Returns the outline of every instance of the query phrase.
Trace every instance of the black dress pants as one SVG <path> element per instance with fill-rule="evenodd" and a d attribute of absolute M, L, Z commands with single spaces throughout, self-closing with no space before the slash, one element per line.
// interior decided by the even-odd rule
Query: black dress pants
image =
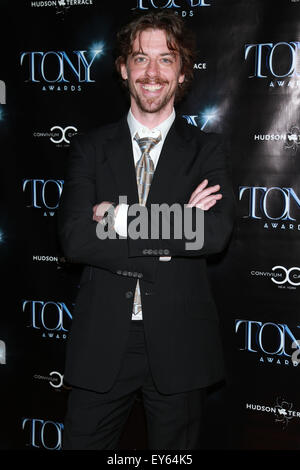
<path fill-rule="evenodd" d="M 153 380 L 148 362 L 143 325 L 143 321 L 132 321 L 128 345 L 123 360 L 118 377 L 112 389 L 107 392 L 100 393 L 72 387 L 69 398 L 64 430 L 63 450 L 117 450 L 121 434 L 133 405 L 138 390 L 142 390 L 143 403 L 146 417 L 148 445 L 149 449 L 187 450 L 200 449 L 202 441 L 204 404 L 205 400 L 205 390 L 201 389 L 177 394 L 163 394 L 158 391 Z"/>

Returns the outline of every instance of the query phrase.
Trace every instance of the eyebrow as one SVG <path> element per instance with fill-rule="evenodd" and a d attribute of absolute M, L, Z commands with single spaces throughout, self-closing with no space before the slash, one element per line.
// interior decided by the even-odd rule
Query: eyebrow
<path fill-rule="evenodd" d="M 159 54 L 159 56 L 163 57 L 164 56 L 170 56 L 170 55 L 175 57 L 176 56 L 176 52 L 170 51 L 171 52 L 167 52 Z M 142 51 L 135 51 L 137 52 L 133 52 L 132 55 L 134 57 L 138 55 L 141 55 L 148 56 L 148 54 Z"/>

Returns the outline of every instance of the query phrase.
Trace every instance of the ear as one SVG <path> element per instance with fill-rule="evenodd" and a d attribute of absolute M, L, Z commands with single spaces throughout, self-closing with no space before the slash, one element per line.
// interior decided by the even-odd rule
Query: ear
<path fill-rule="evenodd" d="M 185 75 L 183 74 L 182 74 L 179 76 L 178 83 L 181 84 L 183 83 L 185 79 Z"/>
<path fill-rule="evenodd" d="M 121 75 L 123 79 L 123 80 L 127 80 L 128 78 L 127 68 L 125 63 L 122 63 L 120 66 Z"/>

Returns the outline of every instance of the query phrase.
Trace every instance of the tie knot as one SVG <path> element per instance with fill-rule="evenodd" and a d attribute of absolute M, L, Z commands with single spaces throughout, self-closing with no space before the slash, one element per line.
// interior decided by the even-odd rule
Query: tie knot
<path fill-rule="evenodd" d="M 159 143 L 161 139 L 161 135 L 155 138 L 153 137 L 146 137 L 140 138 L 137 132 L 134 137 L 134 139 L 138 144 L 142 153 L 149 153 L 152 148 Z"/>

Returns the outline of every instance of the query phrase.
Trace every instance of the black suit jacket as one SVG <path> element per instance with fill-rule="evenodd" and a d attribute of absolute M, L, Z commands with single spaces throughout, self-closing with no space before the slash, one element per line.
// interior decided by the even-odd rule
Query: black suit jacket
<path fill-rule="evenodd" d="M 109 390 L 115 381 L 128 338 L 136 281 L 140 279 L 144 325 L 151 369 L 157 388 L 163 393 L 176 393 L 207 386 L 221 379 L 224 373 L 223 357 L 219 329 L 219 322 L 207 275 L 206 260 L 207 255 L 223 251 L 232 230 L 234 215 L 234 200 L 221 138 L 214 134 L 207 134 L 188 124 L 182 118 L 175 120 L 165 140 L 147 199 L 147 208 L 151 204 L 174 203 L 187 204 L 191 193 L 204 178 L 208 179 L 209 185 L 220 184 L 223 197 L 215 206 L 205 213 L 205 234 L 203 247 L 199 250 L 185 251 L 185 239 L 158 239 L 152 240 L 112 239 L 100 240 L 96 235 L 96 222 L 92 220 L 92 206 L 103 201 L 119 201 L 119 196 L 127 196 L 128 204 L 138 204 L 138 194 L 130 134 L 126 118 L 117 123 L 106 126 L 85 135 L 77 136 L 73 139 L 70 159 L 59 211 L 59 231 L 63 249 L 67 258 L 85 265 L 76 302 L 72 327 L 68 341 L 65 374 L 65 380 L 72 385 L 101 392 Z M 163 254 L 172 256 L 171 261 L 162 263 L 158 257 Z M 192 208 L 193 215 L 200 209 Z"/>

